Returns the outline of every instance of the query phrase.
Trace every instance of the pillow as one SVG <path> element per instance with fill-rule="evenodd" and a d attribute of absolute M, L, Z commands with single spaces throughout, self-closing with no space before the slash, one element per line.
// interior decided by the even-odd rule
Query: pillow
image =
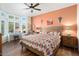
<path fill-rule="evenodd" d="M 48 35 L 50 32 L 47 32 Z"/>
<path fill-rule="evenodd" d="M 47 34 L 47 32 L 40 32 L 40 34 Z"/>
<path fill-rule="evenodd" d="M 58 32 L 59 37 L 60 36 L 60 32 Z"/>
<path fill-rule="evenodd" d="M 60 32 L 54 32 L 55 37 L 56 35 L 59 36 L 60 36 Z"/>
<path fill-rule="evenodd" d="M 50 32 L 50 34 L 53 34 L 53 32 Z"/>
<path fill-rule="evenodd" d="M 56 35 L 59 33 L 55 32 L 52 34 Z"/>
<path fill-rule="evenodd" d="M 47 33 L 50 35 L 54 35 L 54 33 L 52 32 Z"/>

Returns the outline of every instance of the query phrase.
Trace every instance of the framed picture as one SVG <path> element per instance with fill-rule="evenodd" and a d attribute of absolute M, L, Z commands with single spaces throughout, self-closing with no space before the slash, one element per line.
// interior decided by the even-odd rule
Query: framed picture
<path fill-rule="evenodd" d="M 47 25 L 52 25 L 53 24 L 53 20 L 47 20 Z"/>

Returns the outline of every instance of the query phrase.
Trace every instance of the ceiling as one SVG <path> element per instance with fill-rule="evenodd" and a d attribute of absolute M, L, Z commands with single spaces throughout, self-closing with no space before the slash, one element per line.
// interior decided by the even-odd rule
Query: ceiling
<path fill-rule="evenodd" d="M 0 9 L 6 12 L 17 15 L 18 16 L 33 16 L 41 14 L 52 11 L 56 10 L 67 7 L 75 4 L 71 3 L 40 3 L 39 7 L 38 5 L 37 8 L 43 9 L 40 11 L 36 11 L 35 9 L 33 13 L 29 12 L 32 10 L 27 10 L 24 8 L 29 8 L 23 4 L 25 3 L 0 3 Z"/>

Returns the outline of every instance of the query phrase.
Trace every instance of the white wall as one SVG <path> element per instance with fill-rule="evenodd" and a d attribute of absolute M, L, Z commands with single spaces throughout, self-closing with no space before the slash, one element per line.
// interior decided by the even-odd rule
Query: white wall
<path fill-rule="evenodd" d="M 77 32 L 78 44 L 78 52 L 79 50 L 79 4 L 77 4 Z"/>

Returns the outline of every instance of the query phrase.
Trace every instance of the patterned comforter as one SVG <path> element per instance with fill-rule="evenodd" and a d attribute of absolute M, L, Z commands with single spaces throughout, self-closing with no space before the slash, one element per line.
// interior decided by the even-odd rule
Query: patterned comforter
<path fill-rule="evenodd" d="M 45 56 L 46 55 L 52 55 L 53 53 L 53 51 L 60 42 L 60 37 L 58 33 L 54 34 L 47 34 L 43 33 L 45 34 L 41 34 L 27 35 L 23 35 L 21 40 L 19 41 L 22 42 L 31 47 L 43 52 Z"/>

